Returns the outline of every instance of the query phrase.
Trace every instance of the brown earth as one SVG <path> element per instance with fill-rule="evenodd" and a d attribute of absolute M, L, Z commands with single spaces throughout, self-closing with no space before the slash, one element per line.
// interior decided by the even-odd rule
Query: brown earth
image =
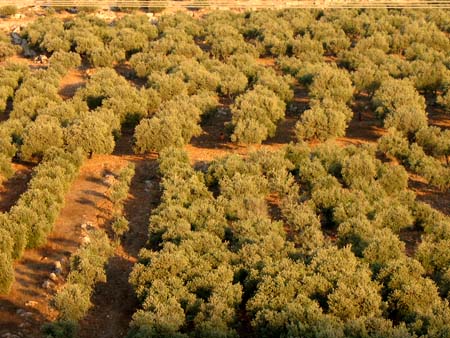
<path fill-rule="evenodd" d="M 22 193 L 26 191 L 28 182 L 31 177 L 33 165 L 27 164 L 23 164 L 13 163 L 12 166 L 15 172 L 13 176 L 7 180 L 4 181 L 0 186 L 0 212 L 8 212 L 10 209 L 16 202 Z"/>

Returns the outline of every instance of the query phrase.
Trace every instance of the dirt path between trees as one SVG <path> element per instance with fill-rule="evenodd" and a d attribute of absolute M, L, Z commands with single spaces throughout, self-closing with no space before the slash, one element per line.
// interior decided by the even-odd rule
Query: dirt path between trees
<path fill-rule="evenodd" d="M 129 275 L 137 260 L 140 249 L 145 246 L 148 236 L 148 227 L 151 210 L 159 204 L 159 184 L 156 173 L 157 169 L 156 156 L 144 157 L 130 155 L 131 149 L 131 134 L 122 138 L 116 149 L 115 155 L 134 163 L 136 167 L 136 173 L 131 183 L 129 196 L 124 205 L 124 214 L 128 221 L 130 229 L 124 236 L 120 245 L 116 250 L 115 256 L 110 259 L 107 266 L 107 282 L 97 285 L 94 295 L 91 300 L 94 305 L 87 315 L 80 323 L 79 338 L 120 338 L 126 335 L 133 314 L 139 305 L 135 296 L 134 291 L 128 281 Z"/>
<path fill-rule="evenodd" d="M 145 203 L 145 199 L 151 196 L 151 192 L 146 190 L 145 181 L 155 161 L 155 159 L 136 156 L 127 154 L 95 156 L 84 163 L 65 198 L 65 203 L 46 245 L 41 248 L 26 251 L 22 259 L 16 262 L 14 267 L 16 280 L 9 295 L 0 297 L 0 337 L 6 333 L 16 334 L 20 337 L 41 337 L 40 329 L 44 322 L 56 319 L 57 313 L 49 304 L 56 288 L 63 285 L 63 280 L 56 281 L 50 289 L 43 288 L 43 284 L 49 277 L 54 268 L 54 263 L 59 260 L 67 261 L 71 254 L 79 247 L 81 239 L 81 224 L 89 221 L 102 227 L 110 214 L 105 194 L 108 187 L 104 180 L 104 172 L 116 172 L 128 162 L 136 162 L 137 174 L 133 181 L 131 195 L 126 204 L 126 213 L 130 220 L 131 231 L 124 241 L 124 250 L 120 251 L 118 257 L 113 259 L 108 269 L 108 276 L 112 282 L 119 278 L 119 288 L 114 287 L 104 300 L 118 299 L 122 291 L 131 302 L 120 300 L 116 303 L 121 307 L 115 310 L 121 316 L 128 314 L 129 319 L 134 311 L 134 296 L 128 284 L 128 272 L 133 264 L 140 248 L 145 243 L 147 236 L 148 214 L 151 202 Z M 100 337 L 96 328 L 103 331 L 102 326 L 89 322 L 89 334 L 84 337 Z M 94 305 L 102 294 L 100 288 L 93 298 Z M 129 325 L 122 320 L 118 321 L 124 330 Z M 103 326 L 111 326 L 109 318 Z M 114 333 L 108 337 L 120 337 Z M 67 273 L 67 263 L 63 271 Z M 127 310 L 127 306 L 132 308 Z"/>

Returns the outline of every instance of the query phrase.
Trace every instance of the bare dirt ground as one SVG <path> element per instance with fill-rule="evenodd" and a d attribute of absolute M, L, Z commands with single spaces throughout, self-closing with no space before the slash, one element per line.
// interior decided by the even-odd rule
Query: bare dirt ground
<path fill-rule="evenodd" d="M 22 193 L 26 191 L 28 182 L 31 177 L 33 165 L 27 164 L 23 164 L 13 163 L 12 165 L 15 172 L 13 176 L 9 179 L 3 182 L 0 186 L 0 212 L 8 212 L 10 208 L 14 205 Z"/>
<path fill-rule="evenodd" d="M 71 69 L 61 81 L 60 80 L 59 92 L 58 92 L 61 97 L 66 100 L 71 98 L 79 88 L 84 86 L 87 80 L 86 73 L 82 67 L 75 69 Z"/>
<path fill-rule="evenodd" d="M 94 333 L 96 338 L 118 338 L 126 335 L 131 317 L 138 305 L 134 292 L 128 281 L 128 276 L 137 260 L 139 251 L 145 244 L 148 238 L 148 223 L 151 210 L 158 205 L 160 195 L 156 160 L 156 156 L 137 156 L 131 155 L 131 134 L 126 134 L 117 145 L 113 157 L 135 163 L 136 173 L 131 184 L 129 197 L 124 206 L 125 216 L 130 224 L 130 229 L 124 236 L 119 247 L 117 248 L 115 256 L 111 258 L 106 269 L 108 282 L 97 285 L 92 301 L 94 306 L 85 318 L 80 322 L 79 338 L 92 338 Z"/>

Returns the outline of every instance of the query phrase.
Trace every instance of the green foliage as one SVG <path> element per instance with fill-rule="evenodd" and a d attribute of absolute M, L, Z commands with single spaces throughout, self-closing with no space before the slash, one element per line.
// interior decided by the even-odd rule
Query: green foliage
<path fill-rule="evenodd" d="M 10 42 L 8 37 L 2 32 L 0 32 L 0 61 L 2 61 L 9 57 L 14 55 L 14 54 L 20 50 L 20 48 L 15 46 Z M 1 7 L 0 10 L 0 16 L 2 16 L 1 13 Z"/>
<path fill-rule="evenodd" d="M 148 105 L 147 98 L 149 97 L 145 91 L 139 91 L 134 87 L 123 77 L 118 74 L 114 69 L 108 68 L 101 68 L 92 76 L 84 88 L 78 90 L 74 99 L 86 101 L 91 110 L 99 107 L 111 110 L 113 114 L 122 123 L 129 118 L 136 118 L 140 119 L 148 114 Z M 114 121 L 114 116 L 107 119 Z M 111 124 L 111 127 L 116 127 Z"/>
<path fill-rule="evenodd" d="M 45 242 L 47 234 L 51 231 L 59 211 L 62 207 L 64 200 L 64 195 L 68 189 L 82 161 L 81 153 L 66 153 L 64 150 L 53 147 L 47 149 L 40 164 L 34 170 L 34 175 L 32 179 L 29 183 L 29 189 L 24 193 L 20 197 L 16 203 L 11 209 L 8 214 L 2 214 L 0 221 L 0 228 L 8 231 L 13 241 L 13 248 L 11 254 L 12 258 L 20 258 L 25 247 L 32 248 L 41 245 Z"/>
<path fill-rule="evenodd" d="M 448 168 L 442 165 L 440 161 L 430 156 L 427 156 L 422 148 L 417 143 L 409 144 L 407 139 L 400 133 L 391 129 L 389 133 L 380 138 L 378 146 L 380 150 L 386 154 L 397 158 L 406 166 L 429 181 L 429 183 L 436 186 L 441 189 L 444 189 L 449 186 L 450 172 Z"/>
<path fill-rule="evenodd" d="M 121 209 L 121 206 L 128 195 L 129 187 L 132 179 L 135 173 L 135 167 L 133 163 L 130 164 L 123 168 L 120 172 L 117 178 L 109 188 L 107 194 L 114 205 L 114 209 L 117 211 Z M 123 219 L 122 222 L 118 222 L 123 224 Z"/>
<path fill-rule="evenodd" d="M 407 135 L 414 133 L 423 127 L 427 125 L 427 115 L 425 109 L 425 99 L 418 94 L 409 80 L 388 79 L 383 81 L 373 97 L 372 102 L 376 109 L 376 112 L 379 118 L 384 119 L 385 128 L 393 127 Z"/>
<path fill-rule="evenodd" d="M 277 75 L 275 71 L 271 68 L 264 68 L 257 73 L 255 84 L 264 86 L 269 89 L 273 91 L 279 98 L 285 102 L 288 102 L 292 100 L 294 96 L 294 92 L 291 88 L 292 78 L 288 76 L 281 76 Z"/>
<path fill-rule="evenodd" d="M 346 70 L 326 66 L 322 68 L 314 75 L 312 83 L 309 87 L 309 94 L 313 99 L 320 100 L 330 99 L 336 102 L 348 103 L 353 96 L 353 90 L 352 82 L 348 73 Z"/>
<path fill-rule="evenodd" d="M 297 36 L 292 42 L 292 54 L 298 59 L 302 61 L 317 62 L 321 62 L 324 52 L 323 46 L 321 42 L 316 40 L 311 39 L 309 35 L 303 36 Z"/>
<path fill-rule="evenodd" d="M 326 52 L 335 54 L 342 50 L 346 49 L 351 45 L 350 39 L 346 36 L 344 31 L 341 28 L 333 26 L 332 22 L 320 21 L 315 21 L 310 27 L 313 39 L 321 42 Z"/>
<path fill-rule="evenodd" d="M 31 160 L 33 157 L 42 158 L 46 150 L 51 147 L 62 147 L 64 142 L 63 137 L 63 131 L 57 118 L 46 115 L 39 115 L 35 121 L 30 123 L 24 130 L 23 143 L 20 150 L 21 152 L 21 158 L 25 160 Z"/>
<path fill-rule="evenodd" d="M 63 18 L 48 15 L 31 22 L 21 33 L 35 51 L 52 54 L 48 69 L 28 70 L 29 66 L 6 63 L 0 67 L 0 112 L 12 106 L 9 118 L 0 125 L 0 172 L 3 180 L 11 175 L 11 160 L 18 152 L 22 159 L 41 159 L 26 190 L 9 212 L 0 215 L 0 287 L 7 291 L 12 279 L 12 260 L 21 257 L 25 247 L 42 246 L 56 219 L 85 154 L 110 153 L 121 128 L 135 127 L 135 152 L 159 151 L 161 202 L 149 218 L 149 239 L 129 277 L 141 305 L 133 317 L 128 337 L 236 337 L 243 332 L 260 337 L 445 337 L 449 331 L 450 313 L 447 300 L 450 290 L 449 219 L 425 203 L 415 201 L 416 194 L 408 188 L 410 170 L 444 191 L 449 188 L 450 172 L 443 162 L 449 155 L 448 131 L 428 126 L 425 101 L 418 91 L 438 97 L 438 103 L 448 110 L 450 19 L 445 11 L 331 10 L 291 10 L 246 12 L 214 11 L 198 19 L 185 14 L 163 15 L 155 25 L 144 15 L 126 15 L 109 23 L 91 14 Z M 235 142 L 260 143 L 275 134 L 277 123 L 284 117 L 285 103 L 293 100 L 292 76 L 309 91 L 310 105 L 302 114 L 295 130 L 299 141 L 342 137 L 353 114 L 349 106 L 355 91 L 369 98 L 389 132 L 378 140 L 378 148 L 366 145 L 345 147 L 329 142 L 311 147 L 305 143 L 292 144 L 279 151 L 262 150 L 242 157 L 236 154 L 192 167 L 182 147 L 202 132 L 200 125 L 220 106 L 231 106 L 232 120 L 226 126 Z M 104 231 L 89 231 L 87 241 L 72 257 L 68 282 L 54 298 L 62 319 L 47 328 L 48 337 L 74 336 L 73 324 L 64 320 L 79 320 L 88 312 L 95 283 L 106 281 L 105 264 L 114 251 Z M 118 173 L 107 195 L 115 205 L 111 228 L 117 239 L 130 227 L 122 211 L 135 170 L 129 165 Z M 61 99 L 58 86 L 69 69 L 80 66 L 81 58 L 95 67 L 105 66 L 118 68 L 97 69 L 70 100 Z M 7 35 L 0 35 L 0 59 L 16 52 Z M 411 229 L 424 232 L 415 254 L 406 239 Z M 274 67 L 268 58 L 276 57 Z"/>
<path fill-rule="evenodd" d="M 115 144 L 111 126 L 106 123 L 100 116 L 89 115 L 81 119 L 75 120 L 70 126 L 65 129 L 65 137 L 67 148 L 73 151 L 80 147 L 86 154 L 98 153 L 99 154 L 109 154 L 113 151 Z"/>
<path fill-rule="evenodd" d="M 211 47 L 211 52 L 216 58 L 224 60 L 229 58 L 231 55 L 248 53 L 254 56 L 259 54 L 253 46 L 245 42 L 243 37 L 236 28 L 233 27 L 226 23 L 215 23 L 208 28 L 208 32 L 206 37 L 206 41 Z"/>
<path fill-rule="evenodd" d="M 65 321 L 77 321 L 83 318 L 87 313 L 92 304 L 90 301 L 90 290 L 84 286 L 80 284 L 71 283 L 67 283 L 55 296 L 54 300 L 54 304 L 59 312 L 59 316 L 60 320 Z"/>
<path fill-rule="evenodd" d="M 111 226 L 113 231 L 117 238 L 118 238 L 128 231 L 129 229 L 129 223 L 127 219 L 123 216 L 119 216 L 114 219 L 112 224 Z"/>
<path fill-rule="evenodd" d="M 160 151 L 166 147 L 173 146 L 180 147 L 189 142 L 191 138 L 200 134 L 201 130 L 200 126 L 198 125 L 202 111 L 194 105 L 192 99 L 186 96 L 178 96 L 162 105 L 153 118 L 149 119 L 143 119 L 135 130 L 135 144 L 134 148 L 136 153 L 143 153 L 151 151 Z"/>
<path fill-rule="evenodd" d="M 81 58 L 79 54 L 70 52 L 69 53 L 65 52 L 54 52 L 49 59 L 49 67 L 54 69 L 63 77 L 71 68 L 78 68 L 81 64 Z"/>
<path fill-rule="evenodd" d="M 428 126 L 420 129 L 415 135 L 415 139 L 418 145 L 420 145 L 428 155 L 439 158 L 440 157 L 444 157 L 447 159 L 450 155 L 450 131 L 446 130 L 441 130 L 440 128 L 432 126 Z"/>
<path fill-rule="evenodd" d="M 45 336 L 45 338 L 75 338 L 77 332 L 78 326 L 76 322 L 72 321 L 64 321 L 60 320 L 55 322 L 49 323 L 44 324 L 42 328 L 42 332 Z"/>
<path fill-rule="evenodd" d="M 406 80 L 388 79 L 382 83 L 380 87 L 376 92 L 373 98 L 373 103 L 376 109 L 378 116 L 382 118 L 389 114 L 393 114 L 398 108 L 403 106 L 410 107 L 416 107 L 423 110 L 425 109 L 425 101 L 423 97 L 419 95 L 412 85 L 410 81 Z"/>
<path fill-rule="evenodd" d="M 447 113 L 450 112 L 450 90 L 447 90 L 443 95 L 439 96 L 437 101 L 440 105 L 444 106 L 445 110 Z"/>
<path fill-rule="evenodd" d="M 0 157 L 0 182 L 1 182 L 10 178 L 13 176 L 14 172 L 13 168 L 12 168 L 10 159 L 5 155 L 1 154 Z"/>
<path fill-rule="evenodd" d="M 7 294 L 10 292 L 12 284 L 14 281 L 14 270 L 12 265 L 11 258 L 6 254 L 0 251 L 0 294 Z"/>
<path fill-rule="evenodd" d="M 58 324 L 54 324 L 58 330 L 74 330 L 73 323 L 79 321 L 85 316 L 92 305 L 90 300 L 95 284 L 106 281 L 106 275 L 104 267 L 114 250 L 106 234 L 103 230 L 91 230 L 88 232 L 89 242 L 77 250 L 71 257 L 70 265 L 72 269 L 67 277 L 67 282 L 62 289 L 59 290 L 54 297 L 54 305 L 59 313 L 58 320 L 64 322 L 73 322 L 67 326 L 58 327 Z"/>
<path fill-rule="evenodd" d="M 388 72 L 384 70 L 379 69 L 375 64 L 371 63 L 362 63 L 352 74 L 353 81 L 355 86 L 355 89 L 360 92 L 364 91 L 368 93 L 371 98 L 374 93 L 380 86 L 389 76 Z"/>
<path fill-rule="evenodd" d="M 206 62 L 205 67 L 212 72 L 218 75 L 220 79 L 218 83 L 218 92 L 222 95 L 230 97 L 234 97 L 244 92 L 248 84 L 248 80 L 246 75 L 237 68 L 236 66 L 222 63 L 217 60 L 211 60 Z"/>
<path fill-rule="evenodd" d="M 347 126 L 353 114 L 351 110 L 343 103 L 326 98 L 322 101 L 313 100 L 311 104 L 311 108 L 307 110 L 301 115 L 301 119 L 297 123 L 295 129 L 296 135 L 299 140 L 303 140 L 318 139 L 323 141 L 331 138 L 344 136 Z"/>
<path fill-rule="evenodd" d="M 232 123 L 234 127 L 234 131 L 231 140 L 242 143 L 260 143 L 266 139 L 275 135 L 276 127 L 276 123 L 280 120 L 284 118 L 285 108 L 284 102 L 278 98 L 276 94 L 269 89 L 258 84 L 254 89 L 245 93 L 238 97 L 231 108 L 233 116 Z"/>
<path fill-rule="evenodd" d="M 12 5 L 7 5 L 9 6 L 4 6 L 0 7 L 0 16 L 2 17 L 6 17 L 11 16 L 16 14 L 18 9 L 17 8 L 16 6 Z"/>

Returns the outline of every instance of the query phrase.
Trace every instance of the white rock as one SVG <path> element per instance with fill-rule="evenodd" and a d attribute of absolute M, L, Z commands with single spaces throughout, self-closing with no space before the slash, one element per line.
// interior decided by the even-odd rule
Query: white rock
<path fill-rule="evenodd" d="M 53 281 L 57 281 L 58 278 L 57 278 L 56 274 L 52 272 L 51 274 L 50 272 L 49 279 Z"/>
<path fill-rule="evenodd" d="M 34 307 L 38 305 L 38 303 L 39 302 L 35 301 L 29 300 L 31 301 L 27 301 L 25 304 L 25 306 L 30 307 Z"/>
<path fill-rule="evenodd" d="M 62 269 L 62 265 L 60 261 L 58 261 L 60 260 L 56 261 L 54 265 L 55 269 Z"/>
<path fill-rule="evenodd" d="M 45 289 L 50 289 L 52 284 L 50 280 L 47 280 L 43 282 L 42 287 Z"/>
<path fill-rule="evenodd" d="M 114 184 L 116 180 L 116 179 L 113 175 L 107 174 L 109 175 L 106 175 L 104 180 L 105 180 L 106 183 L 110 186 Z"/>
<path fill-rule="evenodd" d="M 22 317 L 29 317 L 33 316 L 33 313 L 24 311 L 25 312 L 23 312 L 19 315 Z"/>
<path fill-rule="evenodd" d="M 44 64 L 48 62 L 48 59 L 46 55 L 40 55 L 34 58 L 35 63 L 36 62 L 38 62 Z"/>
<path fill-rule="evenodd" d="M 90 239 L 89 236 L 86 236 L 82 238 L 82 244 L 85 245 L 86 245 L 90 243 Z"/>

